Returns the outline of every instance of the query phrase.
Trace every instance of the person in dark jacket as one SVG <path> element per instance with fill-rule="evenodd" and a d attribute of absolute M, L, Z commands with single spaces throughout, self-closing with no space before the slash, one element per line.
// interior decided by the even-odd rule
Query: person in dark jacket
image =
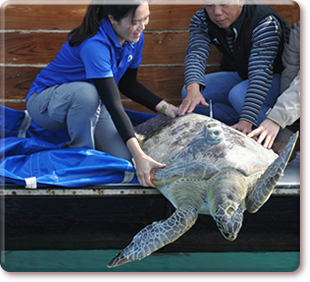
<path fill-rule="evenodd" d="M 246 134 L 263 121 L 266 117 L 266 113 L 275 103 L 279 94 L 280 74 L 283 68 L 281 58 L 284 42 L 288 39 L 289 28 L 286 22 L 271 8 L 251 0 L 205 0 L 206 6 L 194 15 L 190 24 L 190 39 L 185 60 L 185 68 L 184 73 L 185 85 L 182 91 L 183 101 L 179 108 L 179 116 L 193 111 L 199 113 L 209 115 L 208 101 L 213 100 L 213 113 L 215 118 Z M 213 73 L 205 75 L 207 61 L 212 43 L 223 55 L 221 66 L 222 72 Z"/>

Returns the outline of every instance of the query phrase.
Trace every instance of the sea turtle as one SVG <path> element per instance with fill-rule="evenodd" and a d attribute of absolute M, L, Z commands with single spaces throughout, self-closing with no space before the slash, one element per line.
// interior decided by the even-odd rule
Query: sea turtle
<path fill-rule="evenodd" d="M 168 219 L 155 222 L 141 230 L 127 247 L 111 260 L 107 267 L 112 267 L 136 260 L 140 260 L 166 245 L 175 241 L 193 226 L 199 214 L 210 214 L 216 222 L 218 228 L 224 237 L 231 241 L 235 240 L 242 225 L 244 210 L 255 213 L 269 198 L 277 182 L 281 177 L 289 159 L 297 138 L 298 132 L 293 136 L 280 156 L 260 145 L 254 140 L 239 132 L 207 116 L 196 114 L 188 114 L 168 121 L 146 135 L 140 144 L 145 153 L 160 162 L 166 164 L 165 168 L 152 170 L 151 178 L 157 189 L 172 203 L 176 210 Z M 145 133 L 143 129 L 161 122 L 161 116 L 150 121 L 142 128 L 142 137 Z"/>

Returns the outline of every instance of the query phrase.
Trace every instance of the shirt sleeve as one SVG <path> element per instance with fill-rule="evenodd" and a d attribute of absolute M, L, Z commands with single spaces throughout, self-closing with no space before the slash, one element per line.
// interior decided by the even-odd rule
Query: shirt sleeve
<path fill-rule="evenodd" d="M 273 108 L 268 111 L 267 115 L 268 119 L 272 120 L 278 124 L 283 128 L 287 126 L 292 125 L 300 116 L 300 22 L 292 25 L 291 28 L 289 40 L 289 43 L 285 44 L 284 49 L 282 56 L 282 60 L 284 68 L 281 74 L 281 84 L 280 91 L 282 94 L 278 98 L 276 103 Z"/>
<path fill-rule="evenodd" d="M 285 44 L 282 56 L 282 61 L 284 69 L 281 74 L 281 82 L 280 93 L 281 93 L 290 86 L 290 85 L 300 70 L 300 22 L 297 23 L 292 25 L 291 24 L 291 29 L 290 33 L 289 42 L 288 44 Z"/>
<path fill-rule="evenodd" d="M 85 67 L 86 77 L 87 79 L 91 79 L 104 78 L 113 77 L 113 73 L 111 67 L 112 64 L 111 59 L 111 54 L 108 46 L 101 43 L 95 40 L 88 40 L 85 45 L 81 46 L 80 56 L 83 62 Z"/>
<path fill-rule="evenodd" d="M 240 120 L 245 120 L 251 123 L 255 126 L 257 125 L 257 116 L 262 106 L 266 96 L 271 87 L 273 78 L 273 66 L 278 50 L 281 39 L 282 29 L 280 24 L 276 18 L 272 16 L 269 16 L 262 21 L 261 21 L 253 31 L 252 36 L 252 49 L 251 49 L 248 67 L 248 79 L 249 77 L 248 87 L 244 103 L 240 117 Z"/>
<path fill-rule="evenodd" d="M 290 85 L 278 98 L 276 103 L 272 109 L 267 113 L 267 117 L 272 120 L 278 124 L 283 128 L 287 126 L 292 125 L 300 116 L 300 71 L 298 74 Z"/>
<path fill-rule="evenodd" d="M 104 79 L 94 79 L 94 83 L 101 98 L 108 111 L 109 112 L 114 123 L 121 137 L 125 143 L 131 138 L 135 136 L 133 127 L 131 122 L 123 107 L 118 89 L 115 83 L 114 78 L 106 78 Z"/>
<path fill-rule="evenodd" d="M 186 86 L 192 83 L 197 83 L 204 87 L 205 87 L 204 81 L 205 73 L 206 69 L 207 59 L 209 55 L 211 44 L 211 40 L 208 31 L 208 25 L 205 20 L 205 13 L 203 9 L 195 13 L 191 21 L 189 29 L 190 37 L 185 59 L 184 62 L 184 77 Z"/>
<path fill-rule="evenodd" d="M 119 88 L 122 93 L 134 101 L 141 104 L 155 112 L 156 112 L 155 108 L 162 99 L 149 90 L 137 81 L 137 69 L 128 69 L 122 78 L 119 83 Z"/>

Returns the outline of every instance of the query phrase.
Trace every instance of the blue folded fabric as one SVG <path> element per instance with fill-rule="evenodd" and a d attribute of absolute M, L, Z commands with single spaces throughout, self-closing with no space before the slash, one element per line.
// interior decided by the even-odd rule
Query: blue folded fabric
<path fill-rule="evenodd" d="M 66 187 L 79 187 L 96 184 L 134 183 L 138 183 L 135 174 L 135 170 L 132 163 L 123 159 L 113 157 L 103 152 L 86 148 L 75 148 L 61 149 L 61 146 L 65 144 L 69 141 L 67 130 L 47 130 L 42 128 L 29 119 L 27 121 L 27 116 L 26 112 L 8 108 L 0 105 L 0 183 L 13 183 L 21 185 L 28 186 L 30 181 L 35 183 L 35 187 L 50 185 Z M 139 124 L 156 115 L 125 110 L 126 111 L 134 126 Z"/>

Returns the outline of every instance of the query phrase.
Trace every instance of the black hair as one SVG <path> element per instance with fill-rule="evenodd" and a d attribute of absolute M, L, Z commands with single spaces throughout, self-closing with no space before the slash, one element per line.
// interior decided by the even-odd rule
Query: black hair
<path fill-rule="evenodd" d="M 111 15 L 116 21 L 120 21 L 122 19 L 126 17 L 131 13 L 133 18 L 136 10 L 140 5 L 89 5 L 83 20 L 82 24 L 78 27 L 74 29 L 68 34 L 69 40 L 69 45 L 72 47 L 80 45 L 83 41 L 94 36 L 98 32 L 100 21 L 104 18 L 108 18 L 108 15 Z"/>

